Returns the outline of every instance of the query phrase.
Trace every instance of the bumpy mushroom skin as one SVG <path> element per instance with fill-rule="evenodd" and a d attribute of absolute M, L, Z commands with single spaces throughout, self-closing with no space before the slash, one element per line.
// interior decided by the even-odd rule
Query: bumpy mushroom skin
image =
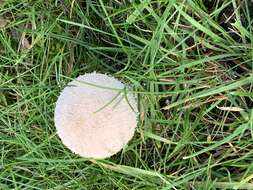
<path fill-rule="evenodd" d="M 123 148 L 134 135 L 135 128 L 137 125 L 137 106 L 136 99 L 130 91 L 124 92 L 125 85 L 118 80 L 108 75 L 96 73 L 90 73 L 78 77 L 77 79 L 69 83 L 67 87 L 61 93 L 57 101 L 55 111 L 55 124 L 57 131 L 57 133 L 64 144 L 72 151 L 80 156 L 85 157 L 101 159 L 109 157 L 118 152 Z"/>

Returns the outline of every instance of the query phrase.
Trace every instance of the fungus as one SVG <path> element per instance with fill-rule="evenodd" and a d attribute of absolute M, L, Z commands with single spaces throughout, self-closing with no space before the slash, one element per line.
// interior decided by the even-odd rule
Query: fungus
<path fill-rule="evenodd" d="M 134 95 L 122 82 L 108 75 L 93 72 L 80 76 L 68 84 L 61 93 L 56 103 L 55 114 L 54 120 L 58 136 L 59 136 L 63 144 L 73 152 L 83 157 L 101 159 L 109 157 L 120 151 L 134 135 L 135 128 L 137 125 L 137 103 Z"/>

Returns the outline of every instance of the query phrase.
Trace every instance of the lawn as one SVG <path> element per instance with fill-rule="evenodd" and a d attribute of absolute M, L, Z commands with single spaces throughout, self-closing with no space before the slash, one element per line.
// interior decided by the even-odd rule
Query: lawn
<path fill-rule="evenodd" d="M 129 0 L 0 0 L 0 161 L 0 189 L 43 190 L 47 189 L 116 190 L 170 190 L 253 189 L 253 5 L 253 0 L 247 0 Z M 93 71 L 109 74 L 132 86 L 138 96 L 139 112 L 139 122 L 134 137 L 121 152 L 105 160 L 86 159 L 74 154 L 64 146 L 56 133 L 54 122 L 55 103 L 61 91 L 71 79 Z"/>

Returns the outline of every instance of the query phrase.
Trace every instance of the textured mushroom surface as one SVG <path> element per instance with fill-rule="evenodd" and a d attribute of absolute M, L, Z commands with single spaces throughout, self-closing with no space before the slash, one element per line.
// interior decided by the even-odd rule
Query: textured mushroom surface
<path fill-rule="evenodd" d="M 124 90 L 126 86 L 118 80 L 108 75 L 96 73 L 90 73 L 78 77 L 78 78 L 68 84 L 61 93 L 56 103 L 55 114 L 55 124 L 58 135 L 64 144 L 73 152 L 83 157 L 95 158 L 99 159 L 109 157 L 118 152 L 123 148 L 134 135 L 135 128 L 137 125 L 137 103 L 133 94 L 128 90 Z"/>

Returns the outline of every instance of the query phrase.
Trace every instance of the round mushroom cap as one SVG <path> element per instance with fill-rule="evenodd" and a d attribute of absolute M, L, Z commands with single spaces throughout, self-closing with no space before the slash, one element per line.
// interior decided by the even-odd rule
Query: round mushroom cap
<path fill-rule="evenodd" d="M 135 97 L 129 88 L 128 88 L 120 81 L 108 75 L 97 73 L 89 73 L 78 77 L 67 85 L 61 93 L 56 103 L 55 114 L 54 120 L 58 135 L 63 143 L 65 145 L 73 152 L 83 157 L 101 159 L 109 157 L 120 151 L 128 142 L 133 137 L 135 129 L 137 125 L 137 103 Z"/>

